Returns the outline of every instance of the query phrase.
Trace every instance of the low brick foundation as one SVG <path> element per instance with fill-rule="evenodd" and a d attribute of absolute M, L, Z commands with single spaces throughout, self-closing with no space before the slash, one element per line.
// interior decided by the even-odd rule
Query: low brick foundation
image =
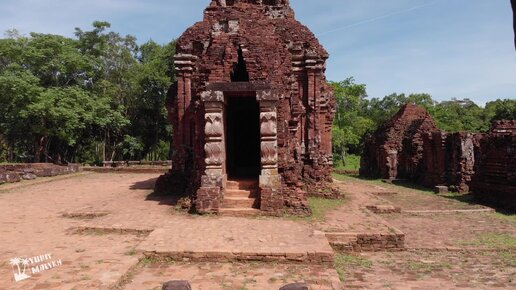
<path fill-rule="evenodd" d="M 151 173 L 164 174 L 169 171 L 169 167 L 159 166 L 134 166 L 130 167 L 83 167 L 82 170 L 90 172 L 103 173 L 139 173 L 144 174 Z"/>
<path fill-rule="evenodd" d="M 391 205 L 370 205 L 372 206 L 367 206 L 366 208 L 376 214 L 384 214 L 401 213 L 401 207 L 399 207 Z"/>
<path fill-rule="evenodd" d="M 31 180 L 35 179 L 39 177 L 49 177 L 74 173 L 81 171 L 80 165 L 76 164 L 71 164 L 64 166 L 46 163 L 35 163 L 33 164 L 12 164 L 0 165 L 0 184 L 7 183 L 12 183 L 19 182 L 23 180 Z"/>
<path fill-rule="evenodd" d="M 389 251 L 399 251 L 405 249 L 405 234 L 397 229 L 392 228 L 392 232 L 379 234 L 371 233 L 326 233 L 326 236 L 333 248 L 338 251 L 351 252 L 366 252 Z"/>
<path fill-rule="evenodd" d="M 116 168 L 124 167 L 151 166 L 157 167 L 158 166 L 167 167 L 167 169 L 172 165 L 172 161 L 168 160 L 169 161 L 165 160 L 166 161 L 104 161 L 103 164 L 104 167 L 111 168 L 115 167 Z"/>
<path fill-rule="evenodd" d="M 258 252 L 254 253 L 224 252 L 164 252 L 160 253 L 152 252 L 143 252 L 145 258 L 160 262 L 179 261 L 204 262 L 248 262 L 252 261 L 261 262 L 297 263 L 304 264 L 316 264 L 331 265 L 333 262 L 333 253 L 262 253 Z"/>

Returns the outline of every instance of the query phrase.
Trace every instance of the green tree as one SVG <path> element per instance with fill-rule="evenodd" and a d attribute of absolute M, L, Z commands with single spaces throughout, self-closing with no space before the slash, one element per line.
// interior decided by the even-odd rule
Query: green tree
<path fill-rule="evenodd" d="M 0 73 L 0 131 L 4 142 L 4 146 L 10 153 L 10 161 L 13 161 L 14 155 L 18 156 L 24 160 L 28 160 L 34 153 L 36 137 L 30 129 L 30 125 L 35 120 L 30 119 L 26 112 L 27 107 L 34 102 L 34 99 L 44 90 L 39 85 L 39 79 L 29 72 L 15 65 L 12 64 Z"/>
<path fill-rule="evenodd" d="M 138 59 L 140 64 L 135 74 L 135 81 L 137 85 L 137 89 L 128 108 L 131 117 L 131 131 L 134 136 L 138 136 L 142 143 L 140 155 L 147 158 L 152 159 L 170 158 L 169 153 L 161 154 L 157 154 L 157 152 L 162 152 L 163 147 L 162 140 L 167 140 L 169 144 L 171 137 L 171 125 L 169 124 L 167 111 L 164 105 L 168 90 L 173 80 L 172 58 L 175 53 L 175 47 L 174 42 L 164 46 L 158 44 L 153 41 L 149 41 L 140 47 L 140 54 Z"/>
<path fill-rule="evenodd" d="M 341 82 L 332 82 L 331 84 L 335 91 L 335 95 L 337 102 L 337 108 L 336 117 L 332 131 L 333 135 L 334 152 L 336 157 L 345 165 L 345 158 L 349 151 L 353 153 L 360 153 L 360 149 L 363 136 L 374 126 L 374 122 L 364 114 L 364 107 L 366 103 L 366 85 L 362 84 L 356 84 L 354 78 L 349 78 Z"/>
<path fill-rule="evenodd" d="M 495 121 L 504 119 L 511 120 L 516 120 L 516 100 L 512 99 L 505 99 L 503 100 L 499 99 L 492 102 L 487 102 L 484 113 L 485 117 L 483 118 L 491 124 Z"/>
<path fill-rule="evenodd" d="M 13 31 L 8 34 L 8 38 L 0 40 L 0 136 L 2 140 L 2 151 L 12 151 L 18 160 L 31 161 L 48 160 L 59 162 L 79 161 L 86 160 L 96 162 L 107 159 L 143 157 L 154 149 L 162 156 L 163 139 L 170 139 L 170 132 L 164 108 L 164 99 L 173 75 L 171 61 L 174 50 L 174 43 L 163 46 L 151 42 L 143 46 L 141 54 L 134 36 L 123 36 L 108 30 L 111 25 L 106 22 L 95 22 L 91 31 L 76 30 L 76 39 L 50 34 L 31 33 L 29 37 L 21 36 Z M 135 140 L 141 140 L 142 146 L 136 146 Z"/>
<path fill-rule="evenodd" d="M 449 132 L 454 132 L 465 131 L 474 132 L 487 131 L 489 127 L 488 121 L 484 119 L 483 109 L 467 98 L 463 100 L 452 99 L 451 101 L 445 101 L 437 104 L 431 112 L 438 125 L 439 129 Z"/>

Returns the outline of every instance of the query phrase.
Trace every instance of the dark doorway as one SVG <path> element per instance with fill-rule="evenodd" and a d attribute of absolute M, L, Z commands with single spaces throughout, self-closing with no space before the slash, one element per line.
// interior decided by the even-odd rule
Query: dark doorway
<path fill-rule="evenodd" d="M 230 97 L 228 101 L 227 114 L 227 167 L 229 178 L 258 178 L 261 169 L 260 138 L 259 105 L 255 97 Z"/>
<path fill-rule="evenodd" d="M 231 74 L 231 81 L 234 82 L 249 82 L 249 74 L 247 70 L 247 66 L 245 61 L 244 59 L 243 52 L 241 48 L 239 48 L 238 53 L 238 63 L 235 65 L 234 70 Z"/>

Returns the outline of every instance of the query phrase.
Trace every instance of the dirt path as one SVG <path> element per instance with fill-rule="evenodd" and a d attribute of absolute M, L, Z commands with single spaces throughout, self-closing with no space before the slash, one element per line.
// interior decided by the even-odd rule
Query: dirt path
<path fill-rule="evenodd" d="M 137 256 L 131 255 L 131 251 L 143 238 L 135 235 L 106 235 L 99 233 L 83 235 L 71 234 L 70 229 L 80 226 L 84 221 L 77 219 L 63 218 L 63 214 L 69 212 L 86 212 L 98 209 L 107 209 L 109 203 L 123 203 L 122 195 L 139 195 L 139 190 L 130 188 L 139 181 L 154 178 L 156 175 L 102 175 L 82 174 L 74 177 L 59 179 L 50 182 L 27 185 L 16 188 L 9 188 L 9 191 L 0 195 L 0 289 L 82 289 L 102 289 L 114 284 L 126 271 L 138 261 Z M 55 261 L 61 259 L 63 266 L 32 275 L 30 279 L 15 283 L 13 277 L 13 270 L 8 261 L 16 257 L 32 257 L 46 254 L 50 253 Z"/>

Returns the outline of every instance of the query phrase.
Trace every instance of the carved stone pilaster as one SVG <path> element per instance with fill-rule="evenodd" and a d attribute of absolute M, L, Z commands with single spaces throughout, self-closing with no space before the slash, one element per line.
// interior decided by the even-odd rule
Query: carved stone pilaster
<path fill-rule="evenodd" d="M 223 92 L 217 91 L 206 91 L 201 94 L 201 99 L 204 103 L 205 113 L 204 117 L 205 123 L 205 144 L 204 148 L 205 154 L 205 170 L 204 174 L 201 178 L 201 187 L 198 191 L 196 204 L 197 210 L 201 213 L 211 213 L 218 212 L 223 193 L 222 189 L 225 188 L 225 184 L 227 178 L 224 171 L 224 165 L 226 158 L 224 135 L 225 135 L 223 122 L 224 118 L 223 112 L 224 106 L 224 96 Z"/>
<path fill-rule="evenodd" d="M 262 109 L 267 110 L 260 113 L 261 149 L 261 161 L 263 169 L 273 169 L 277 168 L 278 159 L 277 128 L 277 113 L 273 110 L 275 109 L 270 107 L 266 107 Z"/>
<path fill-rule="evenodd" d="M 260 179 L 260 186 L 261 190 L 268 190 L 273 189 L 272 193 L 277 194 L 277 190 L 281 189 L 281 184 L 278 172 L 278 148 L 277 115 L 277 101 L 279 100 L 279 96 L 272 91 L 257 91 L 257 98 L 260 103 L 260 121 L 261 143 L 261 159 L 262 169 Z"/>

